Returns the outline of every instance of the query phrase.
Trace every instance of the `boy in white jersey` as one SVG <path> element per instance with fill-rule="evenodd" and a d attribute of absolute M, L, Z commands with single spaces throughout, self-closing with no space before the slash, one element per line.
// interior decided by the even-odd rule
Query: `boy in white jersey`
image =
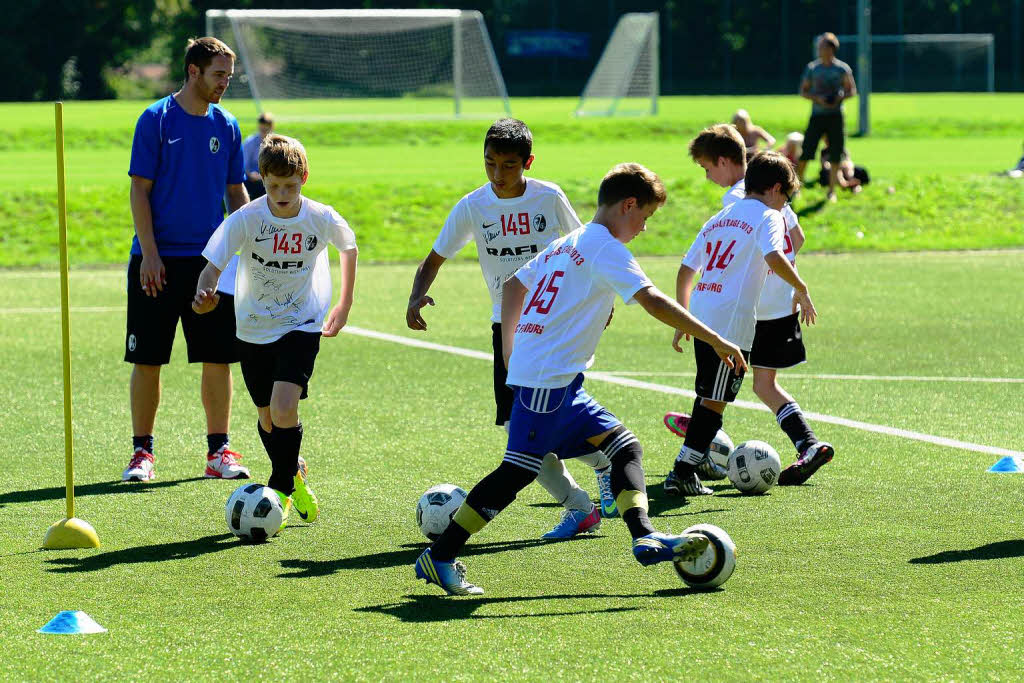
<path fill-rule="evenodd" d="M 794 289 L 791 307 L 799 304 L 802 321 L 812 325 L 817 315 L 805 285 L 785 255 L 785 225 L 780 211 L 800 185 L 793 167 L 779 152 L 770 151 L 756 155 L 747 168 L 745 178 L 745 198 L 729 205 L 705 223 L 683 260 L 677 280 L 677 295 L 693 312 L 721 335 L 740 346 L 747 356 L 754 342 L 757 304 L 770 268 Z M 699 340 L 694 340 L 694 351 L 697 368 L 693 414 L 686 429 L 684 444 L 664 484 L 665 492 L 677 495 L 709 495 L 713 492 L 701 484 L 696 469 L 722 424 L 722 412 L 735 398 L 742 384 L 743 373 L 733 371 L 715 358 L 710 348 Z M 698 271 L 704 272 L 690 299 L 686 299 Z"/>
<path fill-rule="evenodd" d="M 352 303 L 357 257 L 356 238 L 345 220 L 332 207 L 304 198 L 300 192 L 308 177 L 308 162 L 304 148 L 297 140 L 279 135 L 269 135 L 260 149 L 259 168 L 267 193 L 230 215 L 213 234 L 202 254 L 209 262 L 201 274 L 192 308 L 199 314 L 213 310 L 218 303 L 217 282 L 235 252 L 241 250 L 235 286 L 236 335 L 244 381 L 258 412 L 257 430 L 273 466 L 268 485 L 277 491 L 287 512 L 291 506 L 306 523 L 318 518 L 318 500 L 307 484 L 305 462 L 299 457 L 303 430 L 298 414 L 298 402 L 307 396 L 321 337 L 335 337 L 346 323 Z M 327 249 L 328 242 L 340 251 L 341 279 L 339 302 L 331 309 L 332 288 Z"/>
<path fill-rule="evenodd" d="M 795 400 L 777 382 L 777 370 L 795 366 L 807 360 L 797 313 L 792 310 L 793 288 L 778 275 L 770 271 L 765 281 L 756 310 L 756 324 L 750 359 L 753 370 L 753 390 L 760 400 L 772 410 L 780 427 L 792 441 L 797 452 L 797 461 L 780 473 L 779 485 L 801 485 L 819 468 L 831 460 L 835 452 L 831 444 L 819 441 Z M 732 125 L 718 124 L 704 130 L 690 142 L 689 152 L 694 161 L 704 168 L 708 179 L 723 187 L 729 188 L 721 200 L 724 208 L 744 199 L 746 193 L 745 185 L 746 159 L 742 139 Z M 804 243 L 804 236 L 796 215 L 788 204 L 781 208 L 785 229 L 783 253 L 795 270 L 796 254 Z M 693 272 L 681 267 L 677 282 L 677 299 L 687 308 L 689 303 Z M 665 425 L 676 434 L 685 437 L 688 415 L 668 412 L 665 417 Z M 719 468 L 707 457 L 697 469 L 703 474 L 706 468 Z M 673 347 L 680 352 L 678 335 L 673 341 Z"/>
<path fill-rule="evenodd" d="M 707 548 L 707 538 L 698 534 L 673 535 L 657 532 L 648 519 L 641 446 L 633 433 L 582 389 L 583 371 L 589 368 L 616 296 L 628 303 L 638 302 L 649 314 L 668 325 L 707 341 L 719 360 L 742 371 L 744 364 L 740 351 L 654 287 L 625 245 L 645 229 L 646 220 L 666 201 L 665 188 L 656 174 L 638 164 L 619 164 L 604 177 L 599 191 L 597 212 L 592 222 L 551 243 L 504 284 L 502 304 L 503 357 L 508 364 L 508 382 L 515 390 L 507 448 L 501 465 L 474 487 L 442 536 L 416 560 L 415 575 L 453 595 L 482 594 L 482 589 L 465 581 L 465 567 L 454 559 L 467 540 L 504 509 L 537 476 L 546 453 L 555 452 L 559 458 L 574 458 L 596 446 L 611 460 L 611 485 L 621 514 L 633 539 L 633 555 L 643 565 L 696 556 Z"/>
<path fill-rule="evenodd" d="M 492 300 L 492 344 L 494 356 L 493 384 L 496 407 L 495 425 L 507 426 L 512 408 L 512 391 L 506 384 L 506 369 L 502 359 L 500 311 L 502 287 L 505 281 L 553 240 L 582 226 L 565 195 L 557 185 L 523 176 L 534 161 L 531 132 L 523 121 L 507 118 L 495 122 L 487 132 L 484 143 L 485 169 L 489 182 L 463 197 L 452 210 L 431 251 L 417 269 L 407 308 L 407 326 L 414 330 L 427 330 L 427 324 L 421 314 L 421 308 L 435 303 L 427 294 L 442 265 L 475 239 L 482 273 Z M 564 508 L 561 520 L 544 538 L 568 538 L 585 531 L 597 531 L 602 516 L 611 517 L 617 514 L 614 499 L 611 495 L 609 463 L 603 453 L 593 452 L 579 458 L 595 469 L 602 503 L 600 512 L 593 504 L 588 493 L 577 484 L 561 461 L 552 454 L 546 457 L 538 481 Z"/>

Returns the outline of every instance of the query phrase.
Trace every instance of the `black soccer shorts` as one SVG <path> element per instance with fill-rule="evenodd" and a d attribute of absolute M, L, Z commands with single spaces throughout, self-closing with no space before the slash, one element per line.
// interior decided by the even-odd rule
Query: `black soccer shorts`
<path fill-rule="evenodd" d="M 494 391 L 496 410 L 495 425 L 502 426 L 510 420 L 514 399 L 514 391 L 506 385 L 507 375 L 507 368 L 505 367 L 503 353 L 501 323 L 492 323 L 493 373 Z"/>
<path fill-rule="evenodd" d="M 720 359 L 712 346 L 698 339 L 694 339 L 694 352 L 697 369 L 695 381 L 695 392 L 700 398 L 729 403 L 734 401 L 742 385 L 745 371 L 736 372 Z M 743 350 L 744 359 L 749 358 L 749 351 Z"/>
<path fill-rule="evenodd" d="M 770 369 L 783 369 L 793 367 L 806 361 L 806 352 L 803 342 L 798 312 L 794 314 L 774 319 L 757 321 L 755 335 L 750 355 L 750 366 Z"/>
<path fill-rule="evenodd" d="M 233 363 L 238 361 L 235 345 L 235 316 L 232 296 L 222 294 L 218 306 L 211 312 L 199 316 L 191 308 L 199 276 L 208 262 L 203 256 L 163 258 L 167 282 L 156 297 L 150 297 L 142 290 L 140 280 L 141 256 L 132 254 L 127 273 L 127 323 L 124 360 L 129 363 L 149 365 L 163 365 L 169 363 L 179 318 L 187 346 L 188 363 Z"/>
<path fill-rule="evenodd" d="M 320 345 L 321 333 L 317 332 L 292 331 L 272 342 L 265 344 L 257 344 L 236 340 L 244 382 L 256 408 L 264 408 L 270 405 L 274 382 L 279 381 L 288 382 L 302 387 L 301 400 L 308 397 L 308 384 L 313 372 Z"/>

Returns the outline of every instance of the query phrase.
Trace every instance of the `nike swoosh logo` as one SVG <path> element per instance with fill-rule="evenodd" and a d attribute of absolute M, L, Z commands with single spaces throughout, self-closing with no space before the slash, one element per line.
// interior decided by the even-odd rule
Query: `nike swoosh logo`
<path fill-rule="evenodd" d="M 179 138 L 173 139 L 168 140 L 168 144 L 174 144 L 182 139 L 180 136 Z"/>
<path fill-rule="evenodd" d="M 308 516 L 308 514 L 306 514 L 300 511 L 296 508 L 295 509 L 296 512 L 302 520 L 306 520 Z"/>
<path fill-rule="evenodd" d="M 254 240 L 255 242 L 259 242 L 266 241 L 272 238 L 273 237 L 265 237 L 261 238 L 255 238 Z"/>
<path fill-rule="evenodd" d="M 481 226 L 485 229 L 487 229 L 495 225 L 496 223 L 487 224 L 485 223 Z"/>

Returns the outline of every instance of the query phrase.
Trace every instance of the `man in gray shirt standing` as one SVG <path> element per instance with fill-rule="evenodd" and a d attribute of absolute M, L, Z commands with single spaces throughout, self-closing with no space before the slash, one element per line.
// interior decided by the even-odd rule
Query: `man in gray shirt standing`
<path fill-rule="evenodd" d="M 812 111 L 804 137 L 802 152 L 796 170 L 802 182 L 807 161 L 815 158 L 820 140 L 823 135 L 827 137 L 831 165 L 827 198 L 831 202 L 835 202 L 836 171 L 845 148 L 844 117 L 842 104 L 844 100 L 856 94 L 856 87 L 851 69 L 847 64 L 835 58 L 839 45 L 837 37 L 831 31 L 820 35 L 817 45 L 819 58 L 809 63 L 803 73 L 800 86 L 800 95 L 813 102 Z"/>

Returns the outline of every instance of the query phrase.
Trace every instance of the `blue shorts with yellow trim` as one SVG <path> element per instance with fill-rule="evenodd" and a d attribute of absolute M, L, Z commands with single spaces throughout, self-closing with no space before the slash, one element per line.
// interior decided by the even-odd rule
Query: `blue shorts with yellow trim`
<path fill-rule="evenodd" d="M 622 424 L 617 417 L 598 403 L 582 387 L 584 375 L 579 373 L 571 384 L 565 387 L 550 389 L 513 386 L 514 396 L 507 451 L 542 456 L 551 451 L 563 460 L 595 451 L 586 439 L 606 432 Z"/>

